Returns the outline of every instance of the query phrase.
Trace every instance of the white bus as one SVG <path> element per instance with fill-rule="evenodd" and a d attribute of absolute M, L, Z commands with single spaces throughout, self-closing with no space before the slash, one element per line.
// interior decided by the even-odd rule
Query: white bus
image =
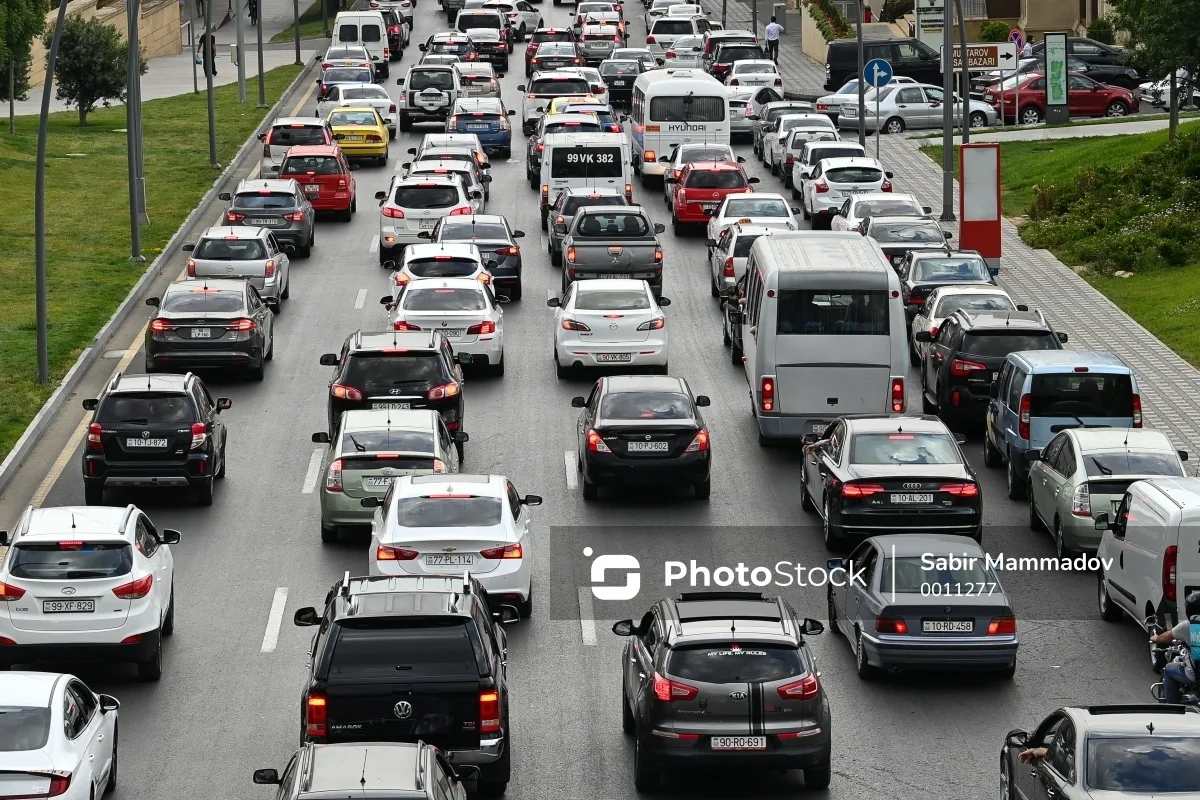
<path fill-rule="evenodd" d="M 628 126 L 635 168 L 640 172 L 643 185 L 648 185 L 651 178 L 661 178 L 666 168 L 658 159 L 667 155 L 676 145 L 694 142 L 725 144 L 730 143 L 729 97 L 726 87 L 710 75 L 699 69 L 657 69 L 643 73 L 637 78 L 632 94 Z"/>
<path fill-rule="evenodd" d="M 744 364 L 762 445 L 774 439 L 799 439 L 808 434 L 820 434 L 837 416 L 903 413 L 906 409 L 905 388 L 907 365 L 906 319 L 899 279 L 876 242 L 853 232 L 777 231 L 754 242 L 748 260 L 740 325 Z"/>

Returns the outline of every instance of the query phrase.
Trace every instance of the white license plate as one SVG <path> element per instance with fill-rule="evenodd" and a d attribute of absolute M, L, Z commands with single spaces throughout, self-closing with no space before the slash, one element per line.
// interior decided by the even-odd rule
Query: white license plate
<path fill-rule="evenodd" d="M 631 353 L 598 353 L 595 357 L 597 362 L 622 363 L 630 362 L 632 357 Z"/>
<path fill-rule="evenodd" d="M 259 226 L 276 224 L 277 220 L 261 218 L 255 218 L 247 220 L 250 225 L 259 225 Z"/>
<path fill-rule="evenodd" d="M 828 423 L 816 423 L 811 426 L 812 433 L 818 434 L 822 434 L 828 427 Z"/>
<path fill-rule="evenodd" d="M 711 750 L 766 750 L 766 736 L 714 736 L 711 740 Z"/>
<path fill-rule="evenodd" d="M 363 486 L 371 488 L 387 488 L 396 479 L 393 477 L 365 477 L 363 480 Z"/>
<path fill-rule="evenodd" d="M 717 204 L 702 204 L 701 207 L 703 211 L 708 212 L 713 212 L 717 209 Z"/>
<path fill-rule="evenodd" d="M 427 566 L 464 566 L 469 567 L 473 565 L 473 556 L 469 554 L 427 554 L 425 557 L 425 562 Z"/>
<path fill-rule="evenodd" d="M 599 278 L 606 279 L 622 279 L 632 277 L 628 274 L 618 273 L 602 273 Z"/>
<path fill-rule="evenodd" d="M 998 376 L 998 372 L 992 372 L 991 375 L 991 379 L 993 382 L 997 380 Z"/>
<path fill-rule="evenodd" d="M 418 221 L 419 225 L 419 229 L 423 230 L 435 228 L 438 219 L 434 218 L 429 219 L 422 219 Z"/>
<path fill-rule="evenodd" d="M 465 329 L 439 329 L 439 332 L 449 339 L 461 338 L 465 333 Z"/>
<path fill-rule="evenodd" d="M 855 195 L 867 193 L 872 190 L 864 189 L 844 189 L 840 191 L 844 195 Z"/>
<path fill-rule="evenodd" d="M 411 408 L 411 403 L 403 402 L 374 402 L 371 407 L 375 410 L 407 410 Z"/>
<path fill-rule="evenodd" d="M 207 328 L 192 328 L 190 331 L 190 338 L 205 339 L 211 338 L 211 329 Z"/>
<path fill-rule="evenodd" d="M 363 137 L 358 135 L 346 135 L 342 138 L 346 141 L 363 141 Z"/>
<path fill-rule="evenodd" d="M 667 452 L 669 449 L 669 442 L 628 442 L 626 447 L 628 452 Z"/>
<path fill-rule="evenodd" d="M 468 131 L 487 131 L 491 127 L 487 124 L 473 124 L 465 126 Z"/>
<path fill-rule="evenodd" d="M 304 190 L 305 188 L 306 193 L 312 194 L 316 194 L 320 192 L 320 185 L 305 185 Z"/>
<path fill-rule="evenodd" d="M 613 80 L 613 87 L 623 87 L 628 85 L 628 81 L 624 80 Z"/>
<path fill-rule="evenodd" d="M 94 600 L 45 600 L 43 603 L 43 613 L 87 613 L 94 612 Z"/>
<path fill-rule="evenodd" d="M 857 117 L 857 110 L 848 108 L 843 110 L 844 116 L 853 117 Z"/>
<path fill-rule="evenodd" d="M 168 440 L 165 438 L 129 438 L 126 442 L 127 448 L 164 448 L 168 446 Z"/>
<path fill-rule="evenodd" d="M 890 494 L 890 502 L 894 504 L 929 504 L 933 502 L 933 494 Z"/>
<path fill-rule="evenodd" d="M 922 630 L 926 633 L 973 633 L 973 620 L 922 620 Z"/>

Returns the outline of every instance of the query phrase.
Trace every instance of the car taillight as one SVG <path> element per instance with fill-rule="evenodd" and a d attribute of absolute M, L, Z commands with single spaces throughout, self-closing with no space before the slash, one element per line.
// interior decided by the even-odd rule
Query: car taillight
<path fill-rule="evenodd" d="M 434 387 L 428 391 L 427 398 L 429 401 L 448 399 L 458 395 L 461 386 L 456 382 L 451 382 L 438 386 Z"/>
<path fill-rule="evenodd" d="M 196 277 L 196 263 L 194 259 L 188 259 L 186 263 L 186 273 L 188 277 Z"/>
<path fill-rule="evenodd" d="M 824 178 L 820 178 L 817 182 L 814 183 L 814 189 L 816 193 L 826 193 L 829 191 L 829 187 Z"/>
<path fill-rule="evenodd" d="M 624 187 L 624 192 L 627 202 L 632 203 L 632 185 L 628 183 Z"/>
<path fill-rule="evenodd" d="M 325 737 L 327 733 L 327 698 L 322 694 L 310 694 L 306 696 L 305 709 L 306 735 L 310 737 Z"/>
<path fill-rule="evenodd" d="M 17 795 L 17 797 L 44 798 L 56 797 L 65 794 L 70 787 L 72 779 L 72 773 L 67 771 L 55 771 L 27 773 L 42 779 L 49 779 L 49 787 L 43 792 L 38 794 L 24 795 Z"/>
<path fill-rule="evenodd" d="M 1132 395 L 1133 425 L 1134 428 L 1142 428 L 1142 410 L 1140 396 L 1139 394 Z"/>
<path fill-rule="evenodd" d="M 811 674 L 798 681 L 792 682 L 778 688 L 777 691 L 782 700 L 802 700 L 815 698 L 819 691 L 819 682 L 816 674 Z"/>
<path fill-rule="evenodd" d="M 1172 601 L 1176 601 L 1176 589 L 1177 567 L 1178 547 L 1174 545 L 1167 547 L 1164 557 L 1162 576 L 1162 590 L 1164 599 Z"/>
<path fill-rule="evenodd" d="M 236 213 L 232 211 L 227 211 L 225 217 L 226 215 L 226 221 L 232 223 L 238 223 L 245 219 L 245 215 Z"/>
<path fill-rule="evenodd" d="M 449 214 L 449 216 L 456 216 L 469 215 L 473 213 L 472 207 L 468 205 L 469 206 L 463 206 L 453 209 Z"/>
<path fill-rule="evenodd" d="M 376 134 L 367 134 L 365 141 L 373 143 L 378 143 L 383 141 L 382 137 Z"/>
<path fill-rule="evenodd" d="M 304 216 L 303 212 L 295 212 L 284 215 L 284 219 L 291 222 L 300 222 L 304 221 Z"/>
<path fill-rule="evenodd" d="M 686 447 L 685 452 L 707 452 L 709 449 L 709 433 L 705 428 L 695 434 L 693 441 Z"/>
<path fill-rule="evenodd" d="M 774 376 L 763 376 L 760 385 L 760 410 L 764 413 L 773 413 L 775 410 L 775 392 L 776 384 Z"/>
<path fill-rule="evenodd" d="M 647 35 L 646 40 L 646 44 L 655 44 L 656 42 L 655 37 L 651 35 Z M 650 16 L 659 16 L 652 12 Z"/>
<path fill-rule="evenodd" d="M 581 331 L 590 331 L 590 328 L 586 324 L 570 319 L 562 319 L 561 326 L 564 330 Z"/>
<path fill-rule="evenodd" d="M 986 365 L 962 359 L 953 359 L 950 366 L 950 371 L 951 375 L 959 377 L 965 377 L 969 375 L 973 372 L 987 369 Z"/>
<path fill-rule="evenodd" d="M 332 462 L 327 471 L 325 485 L 326 491 L 339 492 L 343 492 L 343 483 L 342 479 L 343 473 L 343 462 L 340 458 Z"/>
<path fill-rule="evenodd" d="M 785 165 L 790 166 L 793 164 L 794 158 L 793 154 L 788 153 L 785 158 Z"/>
<path fill-rule="evenodd" d="M 672 50 L 667 50 L 664 55 L 665 58 L 675 58 L 677 54 Z"/>
<path fill-rule="evenodd" d="M 1072 515 L 1087 518 L 1091 517 L 1090 488 L 1087 483 L 1082 483 L 1076 489 L 1072 497 L 1071 511 Z"/>
<path fill-rule="evenodd" d="M 233 321 L 226 326 L 229 329 L 234 331 L 243 332 L 253 331 L 256 327 L 256 323 L 252 320 L 247 318 L 241 318 Z"/>
<path fill-rule="evenodd" d="M 841 490 L 842 497 L 847 498 L 861 498 L 883 493 L 886 489 L 881 485 L 849 482 L 842 485 Z"/>
<path fill-rule="evenodd" d="M 396 331 L 421 331 L 420 327 L 410 323 L 400 320 L 396 320 L 393 324 L 393 329 Z"/>
<path fill-rule="evenodd" d="M 655 672 L 653 676 L 653 691 L 658 701 L 669 702 L 679 700 L 693 700 L 699 692 L 697 688 L 680 682 L 667 679 Z"/>
<path fill-rule="evenodd" d="M 333 397 L 350 401 L 360 401 L 364 398 L 362 391 L 354 387 L 336 383 L 331 386 L 331 393 Z"/>
<path fill-rule="evenodd" d="M 447 123 L 446 128 L 446 132 L 450 133 L 454 133 L 458 131 L 457 124 L 457 120 L 452 117 Z"/>
<path fill-rule="evenodd" d="M 344 190 L 348 188 L 347 183 L 345 179 L 339 179 L 337 189 Z"/>
<path fill-rule="evenodd" d="M 418 551 L 406 548 L 383 545 L 378 545 L 376 550 L 375 557 L 376 561 L 408 561 L 415 560 L 419 555 Z"/>
<path fill-rule="evenodd" d="M 620 124 L 613 124 L 612 126 L 612 130 L 611 132 L 621 133 L 623 129 L 622 128 Z"/>
<path fill-rule="evenodd" d="M 519 246 L 511 246 L 497 250 L 497 255 L 508 256 L 520 256 L 521 252 Z"/>
<path fill-rule="evenodd" d="M 544 183 L 541 187 L 541 200 L 543 205 L 549 205 L 548 200 L 549 190 L 549 186 Z"/>
<path fill-rule="evenodd" d="M 877 616 L 875 624 L 875 632 L 898 635 L 906 635 L 908 632 L 906 623 L 903 619 L 881 616 Z"/>
<path fill-rule="evenodd" d="M 665 319 L 661 317 L 657 317 L 643 323 L 638 326 L 637 330 L 641 331 L 660 330 L 665 327 Z"/>
<path fill-rule="evenodd" d="M 683 203 L 687 201 L 687 190 L 682 187 L 678 189 L 678 202 Z M 680 171 L 676 171 L 676 179 L 678 179 L 680 175 Z"/>
<path fill-rule="evenodd" d="M 598 432 L 593 429 L 589 429 L 587 436 L 587 449 L 592 452 L 610 453 L 611 451 Z"/>
<path fill-rule="evenodd" d="M 265 277 L 274 277 L 276 269 L 275 261 L 269 260 L 264 264 L 265 272 Z"/>
<path fill-rule="evenodd" d="M 956 484 L 950 484 L 942 485 L 938 491 L 958 497 L 977 497 L 979 493 L 978 485 L 974 483 L 958 483 Z"/>
<path fill-rule="evenodd" d="M 535 151 L 539 153 L 545 152 L 544 151 L 544 144 L 539 142 L 535 147 Z"/>
<path fill-rule="evenodd" d="M 568 262 L 574 263 L 576 259 L 576 250 L 573 246 L 568 248 L 566 254 Z"/>
<path fill-rule="evenodd" d="M 496 324 L 492 321 L 485 321 L 471 326 L 466 331 L 466 335 L 489 335 L 494 334 L 496 330 Z"/>
<path fill-rule="evenodd" d="M 783 84 L 782 79 L 778 78 L 777 77 L 774 81 L 774 86 L 777 87 L 782 87 Z"/>
<path fill-rule="evenodd" d="M 511 126 L 507 118 L 501 117 L 499 120 L 499 129 L 502 131 L 507 131 L 511 129 Z M 497 84 L 494 88 L 498 88 Z"/>
<path fill-rule="evenodd" d="M 993 619 L 988 624 L 987 635 L 1016 635 L 1016 622 L 1015 617 L 1009 616 L 1006 616 Z"/>
<path fill-rule="evenodd" d="M 500 731 L 500 705 L 498 692 L 492 688 L 479 691 L 479 728 L 481 733 L 494 733 Z"/>
<path fill-rule="evenodd" d="M 657 264 L 661 264 L 664 259 L 664 254 L 662 248 L 656 248 L 654 254 L 654 262 Z"/>
<path fill-rule="evenodd" d="M 399 208 L 395 208 L 388 206 L 384 206 L 381 211 L 382 215 L 389 218 L 402 219 L 406 218 L 403 210 Z"/>
<path fill-rule="evenodd" d="M 491 560 L 506 559 L 519 559 L 523 558 L 523 551 L 521 543 L 515 543 L 482 550 L 479 552 L 482 558 Z"/>
<path fill-rule="evenodd" d="M 722 275 L 725 278 L 735 278 L 736 276 L 734 265 L 734 259 L 730 257 L 725 260 L 723 268 Z"/>
<path fill-rule="evenodd" d="M 21 599 L 27 591 L 0 581 L 0 600 L 7 601 L 13 601 Z"/>
<path fill-rule="evenodd" d="M 384 47 L 383 58 L 385 60 L 389 60 L 390 58 L 390 48 L 386 47 Z"/>
<path fill-rule="evenodd" d="M 389 113 L 395 113 L 397 112 L 397 108 L 396 104 L 391 104 L 389 107 Z"/>
<path fill-rule="evenodd" d="M 906 404 L 905 387 L 905 379 L 902 377 L 893 377 L 891 381 L 891 395 L 890 400 L 893 413 L 902 413 L 905 409 Z"/>
<path fill-rule="evenodd" d="M 881 185 L 880 191 L 885 192 L 893 192 L 893 185 L 889 179 L 885 179 Z"/>
<path fill-rule="evenodd" d="M 103 447 L 101 438 L 102 430 L 102 426 L 98 423 L 91 423 L 88 428 L 87 441 L 88 449 L 95 451 L 102 451 Z"/>
<path fill-rule="evenodd" d="M 939 326 L 932 326 L 929 330 L 929 334 L 931 339 L 936 339 L 939 330 Z"/>
<path fill-rule="evenodd" d="M 191 437 L 190 450 L 196 450 L 201 448 L 208 442 L 209 433 L 207 424 L 202 422 L 198 422 L 191 425 Z"/>
<path fill-rule="evenodd" d="M 1028 441 L 1030 437 L 1030 422 L 1031 400 L 1030 395 L 1024 394 L 1021 398 L 1019 406 L 1019 429 L 1018 434 L 1021 439 Z"/>
<path fill-rule="evenodd" d="M 150 592 L 153 585 L 154 578 L 153 574 L 149 574 L 141 578 L 114 588 L 111 590 L 117 598 L 129 600 L 141 599 L 147 596 Z"/>

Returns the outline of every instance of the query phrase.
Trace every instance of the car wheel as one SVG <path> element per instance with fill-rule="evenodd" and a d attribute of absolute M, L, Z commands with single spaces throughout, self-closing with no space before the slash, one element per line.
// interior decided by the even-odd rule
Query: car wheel
<path fill-rule="evenodd" d="M 117 786 L 119 755 L 119 728 L 114 725 L 113 746 L 110 773 L 103 793 L 106 795 L 112 792 Z"/>
<path fill-rule="evenodd" d="M 630 703 L 624 683 L 622 681 L 622 732 L 627 735 L 633 735 L 636 731 L 636 723 L 631 708 Z"/>
<path fill-rule="evenodd" d="M 987 123 L 987 118 L 985 114 L 981 112 L 975 112 L 970 114 L 969 119 L 971 129 L 972 128 L 983 128 Z"/>
<path fill-rule="evenodd" d="M 398 123 L 400 131 L 407 132 L 411 130 L 412 126 L 412 121 L 410 117 L 404 114 L 400 114 Z"/>
<path fill-rule="evenodd" d="M 1053 533 L 1056 555 L 1060 558 L 1070 558 L 1077 552 L 1065 542 L 1065 536 L 1062 524 L 1061 519 L 1057 518 L 1055 520 Z"/>
<path fill-rule="evenodd" d="M 652 791 L 661 787 L 661 774 L 659 770 L 653 768 L 649 762 L 642 739 L 638 737 L 635 744 L 634 767 L 634 776 L 635 788 L 641 791 Z"/>
<path fill-rule="evenodd" d="M 464 446 L 463 442 L 456 442 L 455 445 L 457 455 L 460 463 L 460 468 L 465 461 L 465 457 Z"/>
<path fill-rule="evenodd" d="M 822 521 L 823 539 L 825 547 L 829 550 L 836 550 L 841 546 L 843 538 L 840 530 L 833 526 L 830 520 L 831 514 L 830 502 L 827 494 L 823 501 L 823 517 Z"/>
<path fill-rule="evenodd" d="M 161 635 L 158 638 L 154 652 L 147 661 L 137 663 L 137 671 L 139 679 L 147 681 L 156 681 L 160 679 L 162 675 L 162 640 Z"/>
<path fill-rule="evenodd" d="M 1032 489 L 1032 481 L 1027 485 L 1028 509 L 1028 524 L 1030 531 L 1039 532 L 1043 530 L 1044 526 L 1037 512 Z"/>
<path fill-rule="evenodd" d="M 552 266 L 561 267 L 562 265 L 562 254 L 561 249 L 553 249 L 550 253 L 550 261 Z"/>
<path fill-rule="evenodd" d="M 1025 486 L 1021 481 L 1016 471 L 1016 466 L 1013 455 L 1010 451 L 1008 455 L 1008 466 L 1006 472 L 1007 495 L 1010 500 L 1020 500 L 1024 499 L 1024 494 Z"/>
<path fill-rule="evenodd" d="M 806 789 L 814 790 L 827 789 L 831 781 L 831 763 L 827 761 L 822 764 L 812 767 L 803 769 L 804 783 Z"/>
<path fill-rule="evenodd" d="M 263 380 L 265 376 L 265 367 L 263 363 L 260 363 L 258 367 L 253 367 L 248 370 L 248 377 L 253 381 L 257 382 Z M 265 355 L 263 360 L 265 363 Z"/>
<path fill-rule="evenodd" d="M 868 661 L 862 635 L 861 630 L 856 630 L 855 646 L 856 666 L 856 672 L 859 678 L 865 680 L 871 679 L 875 673 L 875 669 Z"/>
<path fill-rule="evenodd" d="M 521 618 L 526 619 L 531 618 L 533 611 L 533 595 L 532 582 L 531 582 L 528 595 L 525 601 L 517 602 L 516 606 L 520 614 Z"/>
<path fill-rule="evenodd" d="M 711 492 L 711 479 L 707 479 L 703 482 L 695 485 L 695 495 L 697 499 L 709 499 Z"/>
<path fill-rule="evenodd" d="M 837 619 L 836 608 L 832 593 L 827 588 L 827 615 L 829 626 L 829 631 L 834 635 L 841 637 L 842 633 L 838 625 Z"/>
<path fill-rule="evenodd" d="M 288 281 L 285 285 L 281 293 L 280 298 L 281 300 L 285 300 L 290 298 L 290 274 L 288 275 Z"/>
<path fill-rule="evenodd" d="M 923 386 L 922 393 L 922 410 L 924 414 L 938 414 L 938 408 L 936 404 L 930 400 L 928 395 Z"/>
<path fill-rule="evenodd" d="M 983 462 L 986 468 L 995 468 L 1001 466 L 1002 460 L 1001 453 L 992 443 L 986 432 L 984 433 L 984 453 Z"/>
<path fill-rule="evenodd" d="M 1009 762 L 1009 758 L 1007 750 L 1001 753 L 1000 776 L 1001 800 L 1016 800 L 1015 789 L 1013 784 Z"/>
<path fill-rule="evenodd" d="M 801 194 L 801 206 L 802 216 L 805 221 L 811 220 L 811 215 L 808 208 L 807 203 L 803 194 Z"/>
<path fill-rule="evenodd" d="M 1097 572 L 1097 588 L 1098 608 L 1101 619 L 1107 622 L 1115 622 L 1121 619 L 1123 615 L 1122 609 L 1114 603 L 1108 593 L 1105 578 L 1103 571 Z"/>
<path fill-rule="evenodd" d="M 204 506 L 211 506 L 213 503 L 213 481 L 211 478 L 201 482 L 194 487 L 195 496 L 197 505 Z"/>
<path fill-rule="evenodd" d="M 883 129 L 884 133 L 893 134 L 897 134 L 902 133 L 905 129 L 905 123 L 900 117 L 892 117 L 885 122 Z"/>
<path fill-rule="evenodd" d="M 517 38 L 519 42 L 524 42 L 527 37 L 527 30 L 526 26 L 523 22 L 519 29 Z"/>
<path fill-rule="evenodd" d="M 800 494 L 800 503 L 801 507 L 805 512 L 814 513 L 818 510 L 808 490 L 807 483 L 804 479 L 804 473 L 802 467 L 799 492 Z"/>
<path fill-rule="evenodd" d="M 915 342 L 910 341 L 909 346 L 909 359 L 911 367 L 921 367 L 921 362 L 920 357 L 915 348 Z"/>
<path fill-rule="evenodd" d="M 161 630 L 163 636 L 172 636 L 174 631 L 175 609 L 174 591 L 172 586 L 167 610 L 162 623 Z"/>
<path fill-rule="evenodd" d="M 791 187 L 791 196 L 793 200 L 801 200 L 802 196 L 797 186 L 793 183 Z"/>
<path fill-rule="evenodd" d="M 731 353 L 731 365 L 738 366 L 742 365 L 744 356 L 742 349 L 735 343 L 733 343 Z"/>
<path fill-rule="evenodd" d="M 84 487 L 85 495 L 85 504 L 89 506 L 96 506 L 103 505 L 104 490 L 103 485 L 100 481 L 85 481 Z"/>
<path fill-rule="evenodd" d="M 322 523 L 321 526 L 321 539 L 322 543 L 334 543 L 338 541 L 339 535 L 339 531 L 337 526 L 329 526 Z"/>
<path fill-rule="evenodd" d="M 1027 106 L 1021 109 L 1019 116 L 1019 123 L 1025 125 L 1030 125 L 1039 123 L 1042 118 L 1041 111 L 1035 106 Z"/>
<path fill-rule="evenodd" d="M 548 231 L 548 215 L 544 210 L 540 215 L 540 226 L 543 231 Z"/>

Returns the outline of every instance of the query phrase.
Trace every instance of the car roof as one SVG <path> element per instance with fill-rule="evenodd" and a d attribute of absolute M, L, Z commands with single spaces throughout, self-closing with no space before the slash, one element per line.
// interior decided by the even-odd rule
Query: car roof
<path fill-rule="evenodd" d="M 325 123 L 323 119 L 319 117 L 314 116 L 312 117 L 282 117 L 276 118 L 272 125 L 274 127 L 292 127 L 296 126 L 313 127 L 322 127 Z M 351 86 L 356 84 L 347 84 Z"/>
<path fill-rule="evenodd" d="M 316 744 L 311 746 L 311 758 L 308 771 L 300 790 L 301 794 L 335 793 L 340 796 L 359 791 L 366 785 L 368 792 L 408 792 L 422 789 L 422 782 L 420 774 L 423 743 L 373 742 L 365 743 Z"/>
<path fill-rule="evenodd" d="M 663 391 L 688 393 L 686 382 L 682 378 L 667 376 L 619 375 L 617 376 L 607 376 L 601 379 L 607 393 L 639 392 L 648 391 Z"/>
<path fill-rule="evenodd" d="M 1158 430 L 1148 429 L 1102 428 L 1069 428 L 1069 434 L 1078 441 L 1080 453 L 1096 453 L 1109 451 L 1146 450 L 1174 453 L 1175 449 L 1166 435 Z"/>
<path fill-rule="evenodd" d="M 185 392 L 191 374 L 171 374 L 167 373 L 145 374 L 135 374 L 123 373 L 112 382 L 107 390 L 108 393 L 160 392 L 167 393 L 180 393 Z"/>
<path fill-rule="evenodd" d="M 560 194 L 575 196 L 589 196 L 598 195 L 603 196 L 608 195 L 617 196 L 622 193 L 618 188 L 610 186 L 600 187 L 576 187 L 565 187 Z"/>
<path fill-rule="evenodd" d="M 1023 352 L 1019 354 L 1022 359 L 1034 369 L 1043 368 L 1054 368 L 1068 366 L 1117 368 L 1132 372 L 1126 364 L 1117 356 L 1111 353 L 1096 351 L 1062 350 L 1049 350 Z"/>
<path fill-rule="evenodd" d="M 290 147 L 285 154 L 285 159 L 292 157 L 319 156 L 335 156 L 339 154 L 340 150 L 339 146 L 335 144 L 328 145 L 299 145 Z"/>
<path fill-rule="evenodd" d="M 844 418 L 850 433 L 936 433 L 947 434 L 948 430 L 943 422 L 935 416 L 929 415 L 909 415 L 907 416 L 872 416 L 852 417 Z"/>
<path fill-rule="evenodd" d="M 0 705 L 11 707 L 49 708 L 55 687 L 62 675 L 55 673 L 27 671 L 9 671 L 0 676 Z"/>
<path fill-rule="evenodd" d="M 175 281 L 168 285 L 164 294 L 170 294 L 188 292 L 200 292 L 206 290 L 245 293 L 247 284 L 247 279 L 217 278 L 202 278 L 196 279 Z"/>
<path fill-rule="evenodd" d="M 346 432 L 389 429 L 426 431 L 434 428 L 434 415 L 438 414 L 437 410 L 424 409 L 390 410 L 359 409 L 346 411 L 343 415 L 342 428 Z"/>
<path fill-rule="evenodd" d="M 936 258 L 970 257 L 983 259 L 983 256 L 978 251 L 970 250 L 950 250 L 946 251 L 913 251 L 913 260 L 931 259 Z"/>
<path fill-rule="evenodd" d="M 1037 310 L 1023 311 L 972 311 L 968 309 L 959 309 L 956 313 L 966 317 L 971 329 L 1005 329 L 1009 328 L 1024 330 L 1050 330 L 1050 325 Z M 1050 352 L 1062 352 L 1060 351 L 1046 351 Z"/>
<path fill-rule="evenodd" d="M 418 259 L 432 258 L 440 255 L 458 258 L 469 258 L 477 260 L 481 257 L 477 246 L 471 243 L 452 241 L 451 242 L 425 243 L 408 246 L 405 255 L 405 262 Z"/>
<path fill-rule="evenodd" d="M 386 92 L 387 90 L 379 84 L 363 82 L 361 83 L 356 83 L 338 84 L 337 88 L 340 90 L 343 89 L 362 89 L 369 88 L 378 89 Z"/>
<path fill-rule="evenodd" d="M 604 279 L 595 279 L 576 282 L 576 295 L 593 292 L 623 290 L 628 291 L 647 291 L 647 286 L 645 280 L 628 278 L 606 278 Z"/>
<path fill-rule="evenodd" d="M 458 473 L 460 474 L 438 474 L 414 476 L 404 476 L 397 480 L 395 487 L 396 497 L 425 497 L 441 494 L 467 494 L 489 497 L 505 497 L 507 490 L 507 480 L 503 475 Z"/>
<path fill-rule="evenodd" d="M 240 226 L 213 226 L 204 230 L 198 238 L 205 239 L 212 239 L 216 238 L 225 239 L 260 239 L 264 234 L 266 229 L 260 227 Z"/>
<path fill-rule="evenodd" d="M 385 331 L 373 332 L 358 331 L 350 354 L 362 351 L 370 352 L 388 350 L 396 348 L 407 349 L 430 350 L 436 347 L 436 331 L 404 332 L 389 332 Z"/>
<path fill-rule="evenodd" d="M 441 184 L 457 186 L 461 186 L 460 180 L 457 174 L 448 174 L 444 175 L 428 172 L 424 172 L 420 175 L 403 178 L 396 182 L 396 187 L 407 186 L 411 186 L 423 184 Z M 418 168 L 425 170 L 439 169 L 440 168 L 431 166 Z M 414 170 L 419 169 L 414 166 Z"/>
<path fill-rule="evenodd" d="M 872 541 L 891 557 L 920 557 L 927 554 L 935 557 L 941 555 L 951 555 L 984 557 L 984 549 L 970 537 L 960 535 L 929 533 L 895 534 L 870 537 Z"/>
<path fill-rule="evenodd" d="M 777 597 L 766 597 L 754 592 L 686 592 L 673 599 L 665 600 L 669 612 L 666 616 L 668 627 L 668 640 L 671 645 L 712 640 L 727 643 L 731 641 L 765 640 L 786 644 L 797 644 L 800 638 L 781 599 Z"/>
<path fill-rule="evenodd" d="M 937 287 L 930 293 L 931 298 L 936 294 L 939 299 L 947 297 L 963 295 L 1009 295 L 1005 290 L 996 285 L 988 284 L 950 284 Z"/>
<path fill-rule="evenodd" d="M 542 118 L 544 125 L 559 124 L 591 122 L 599 122 L 598 118 L 594 112 L 565 112 L 549 115 L 544 115 Z"/>
<path fill-rule="evenodd" d="M 453 71 L 453 65 L 445 63 L 418 62 L 410 67 L 409 72 L 418 71 Z M 465 39 L 465 34 L 460 35 Z"/>
<path fill-rule="evenodd" d="M 1193 736 L 1200 735 L 1200 715 L 1183 706 L 1166 706 L 1159 704 L 1132 704 L 1122 705 L 1079 707 L 1066 707 L 1061 710 L 1068 714 L 1077 727 L 1097 736 L 1135 734 L 1143 738 L 1180 735 Z M 1147 732 L 1149 724 L 1153 724 L 1153 734 Z"/>
<path fill-rule="evenodd" d="M 68 537 L 86 539 L 95 537 L 108 538 L 121 535 L 127 519 L 135 508 L 131 505 L 123 507 L 78 506 L 44 507 L 31 509 L 28 518 L 22 526 L 19 539 L 23 541 L 28 537 L 34 540 L 41 538 L 50 541 L 58 541 Z"/>

